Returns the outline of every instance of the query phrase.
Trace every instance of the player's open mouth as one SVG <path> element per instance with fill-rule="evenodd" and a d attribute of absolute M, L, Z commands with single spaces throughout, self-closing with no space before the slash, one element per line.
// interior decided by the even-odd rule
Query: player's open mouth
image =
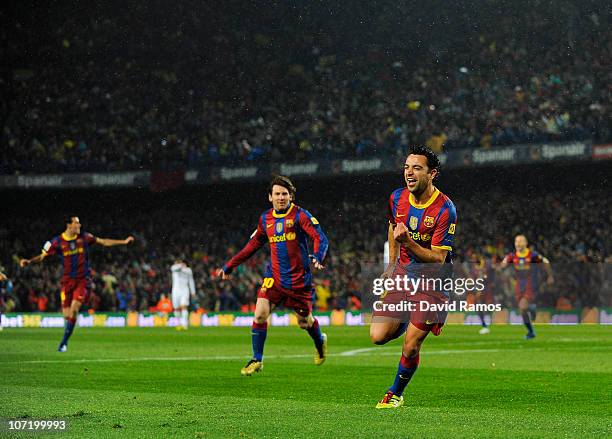
<path fill-rule="evenodd" d="M 416 179 L 406 179 L 407 183 L 409 186 L 413 186 L 416 185 L 417 181 Z"/>

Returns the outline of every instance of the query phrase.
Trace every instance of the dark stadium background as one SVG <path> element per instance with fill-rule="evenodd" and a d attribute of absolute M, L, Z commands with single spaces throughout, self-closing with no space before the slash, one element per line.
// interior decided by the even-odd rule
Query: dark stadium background
<path fill-rule="evenodd" d="M 70 211 L 79 214 L 85 229 L 101 236 L 121 237 L 134 232 L 139 240 L 132 248 L 93 252 L 98 309 L 117 310 L 116 290 L 131 290 L 131 309 L 148 310 L 169 287 L 167 269 L 172 257 L 184 255 L 195 267 L 199 293 L 197 307 L 236 310 L 253 301 L 265 252 L 248 264 L 233 283 L 223 286 L 211 280 L 211 271 L 243 244 L 254 227 L 258 212 L 266 207 L 265 182 L 281 163 L 300 165 L 319 163 L 321 172 L 296 177 L 299 203 L 316 214 L 333 242 L 328 271 L 319 276 L 331 286 L 330 308 L 352 308 L 359 263 L 380 258 L 385 234 L 385 202 L 390 191 L 402 184 L 399 168 L 408 143 L 427 143 L 448 154 L 438 185 L 458 206 L 457 263 L 474 252 L 491 259 L 510 251 L 515 233 L 526 233 L 533 246 L 558 264 L 610 261 L 612 249 L 609 178 L 612 168 L 607 147 L 610 140 L 610 13 L 604 1 L 428 2 L 426 6 L 410 1 L 344 2 L 241 2 L 110 2 L 103 4 L 14 2 L 0 12 L 2 38 L 0 176 L 3 215 L 0 221 L 1 265 L 14 281 L 4 300 L 17 310 L 37 310 L 37 296 L 48 297 L 47 311 L 57 310 L 58 264 L 49 263 L 19 271 L 16 258 L 35 255 L 46 240 L 62 231 L 61 216 Z M 131 171 L 152 173 L 129 189 L 96 188 L 87 178 Z M 506 159 L 475 167 L 474 151 L 493 152 L 510 147 L 525 165 Z M 339 170 L 342 160 L 381 160 L 373 171 L 351 174 Z M 256 178 L 223 183 L 222 169 L 258 168 Z M 570 296 L 573 307 L 611 304 L 605 292 L 594 297 Z M 541 145 L 579 147 L 555 160 L 542 160 Z M 42 173 L 66 180 L 52 189 L 26 187 Z M 104 294 L 102 276 L 109 272 L 118 278 L 112 290 Z M 71 189 L 72 174 L 82 174 L 85 188 Z M 554 306 L 562 289 L 543 298 L 545 305 Z"/>

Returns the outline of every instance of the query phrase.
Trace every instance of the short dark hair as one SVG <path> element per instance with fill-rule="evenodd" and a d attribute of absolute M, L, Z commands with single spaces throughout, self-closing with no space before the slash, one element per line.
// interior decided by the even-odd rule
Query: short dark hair
<path fill-rule="evenodd" d="M 441 163 L 438 157 L 435 152 L 430 149 L 429 147 L 421 145 L 411 145 L 408 151 L 408 155 L 424 155 L 427 159 L 427 165 L 430 170 L 434 169 L 440 172 Z"/>
<path fill-rule="evenodd" d="M 63 219 L 64 219 L 64 223 L 63 226 L 66 227 L 66 225 L 71 224 L 74 218 L 79 216 L 76 214 L 72 214 L 70 215 L 65 215 Z"/>
<path fill-rule="evenodd" d="M 272 190 L 274 185 L 278 185 L 283 187 L 287 189 L 294 200 L 297 192 L 296 188 L 292 182 L 289 178 L 285 176 L 277 175 L 271 181 L 268 187 L 268 192 L 271 196 Z"/>

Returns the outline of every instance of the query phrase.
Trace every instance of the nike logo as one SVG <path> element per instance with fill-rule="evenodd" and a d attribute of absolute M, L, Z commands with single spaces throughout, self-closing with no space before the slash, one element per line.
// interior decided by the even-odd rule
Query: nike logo
<path fill-rule="evenodd" d="M 271 223 L 273 224 L 266 224 L 266 227 L 269 228 L 273 226 L 275 224 Z"/>
<path fill-rule="evenodd" d="M 402 214 L 402 215 L 399 214 L 395 215 L 398 217 L 402 217 L 406 216 L 406 214 Z"/>

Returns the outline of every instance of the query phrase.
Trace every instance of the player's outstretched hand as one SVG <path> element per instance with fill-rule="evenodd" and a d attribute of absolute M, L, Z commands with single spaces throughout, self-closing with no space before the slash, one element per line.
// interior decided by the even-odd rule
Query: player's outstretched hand
<path fill-rule="evenodd" d="M 0 281 L 4 281 L 7 280 L 7 276 L 1 272 L 0 273 Z"/>
<path fill-rule="evenodd" d="M 218 268 L 215 273 L 216 277 L 223 279 L 221 280 L 226 280 L 231 278 L 231 276 L 225 272 L 222 268 Z"/>
<path fill-rule="evenodd" d="M 409 239 L 408 230 L 405 225 L 406 224 L 399 222 L 395 227 L 393 231 L 393 235 L 395 240 L 401 243 L 406 243 Z"/>
<path fill-rule="evenodd" d="M 318 261 L 314 255 L 310 255 L 311 262 L 314 267 L 318 270 L 323 270 L 325 267 Z"/>
<path fill-rule="evenodd" d="M 133 242 L 136 239 L 133 236 L 129 236 L 124 240 L 124 244 L 127 245 Z"/>
<path fill-rule="evenodd" d="M 30 261 L 26 259 L 20 259 L 19 264 L 20 268 L 21 266 L 22 268 L 27 266 L 28 264 L 29 266 Z"/>

